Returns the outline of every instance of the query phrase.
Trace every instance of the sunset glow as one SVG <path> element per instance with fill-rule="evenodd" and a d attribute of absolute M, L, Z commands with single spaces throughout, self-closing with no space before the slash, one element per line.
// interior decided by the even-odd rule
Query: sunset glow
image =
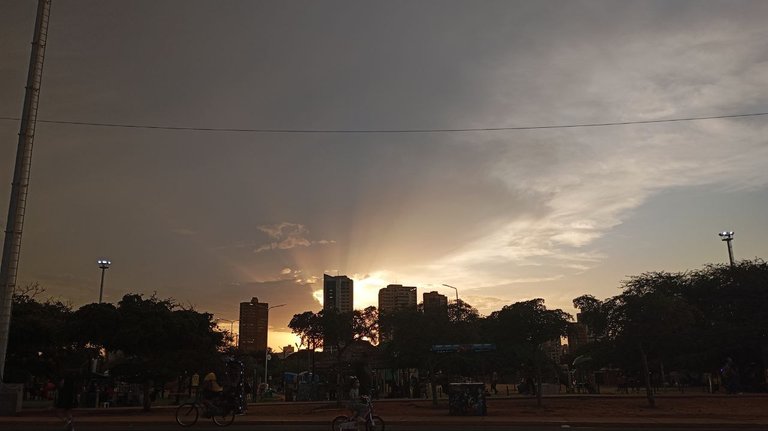
<path fill-rule="evenodd" d="M 735 260 L 768 256 L 768 117 L 767 2 L 595 2 L 490 2 L 399 2 L 351 7 L 345 2 L 304 2 L 300 14 L 279 2 L 236 1 L 211 13 L 210 2 L 190 0 L 182 2 L 55 2 L 35 142 L 34 166 L 17 285 L 40 283 L 46 294 L 76 307 L 98 301 L 101 274 L 94 261 L 105 255 L 113 262 L 104 278 L 103 301 L 116 304 L 128 293 L 153 294 L 223 319 L 238 320 L 239 304 L 254 297 L 269 305 L 287 304 L 269 311 L 271 348 L 297 342 L 287 326 L 294 314 L 322 309 L 323 273 L 353 278 L 355 309 L 377 304 L 378 290 L 392 283 L 418 287 L 418 297 L 434 289 L 454 300 L 456 294 L 486 314 L 523 299 L 543 298 L 547 306 L 573 312 L 572 299 L 587 292 L 601 298 L 612 296 L 623 279 L 649 271 L 686 271 L 730 259 L 717 233 L 732 230 Z M 23 102 L 35 8 L 26 1 L 0 4 L 2 76 L 0 83 L 0 160 L 5 169 L 0 196 L 9 196 L 19 121 L 14 119 Z"/>

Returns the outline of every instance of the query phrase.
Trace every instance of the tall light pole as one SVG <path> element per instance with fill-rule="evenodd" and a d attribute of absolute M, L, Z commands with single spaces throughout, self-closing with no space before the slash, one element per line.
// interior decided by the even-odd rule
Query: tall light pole
<path fill-rule="evenodd" d="M 721 237 L 721 240 L 726 242 L 728 250 L 730 265 L 732 268 L 734 265 L 734 260 L 732 247 L 731 243 L 733 239 L 734 233 L 733 231 L 724 231 L 717 234 Z"/>
<path fill-rule="evenodd" d="M 456 293 L 456 299 L 457 305 L 459 301 L 458 290 L 456 287 L 446 284 L 442 284 L 443 286 L 454 289 Z"/>
<path fill-rule="evenodd" d="M 98 265 L 101 270 L 101 279 L 100 286 L 99 299 L 98 303 L 101 304 L 103 297 L 103 291 L 105 272 L 111 265 L 111 261 L 107 259 L 100 259 L 96 261 Z"/>
<path fill-rule="evenodd" d="M 267 386 L 268 385 L 268 381 L 267 379 L 268 375 L 267 370 L 268 372 L 268 363 L 269 359 L 268 348 L 268 334 L 269 330 L 268 329 L 269 325 L 268 324 L 268 320 L 269 314 L 267 314 L 267 332 L 266 337 L 267 343 L 267 347 L 265 347 L 265 363 L 264 382 Z M 280 305 L 276 305 L 268 307 L 268 311 L 274 308 L 282 307 L 286 305 L 287 304 L 278 304 Z"/>
<path fill-rule="evenodd" d="M 222 321 L 230 323 L 230 330 L 229 332 L 230 334 L 233 338 L 233 342 L 236 346 L 236 342 L 234 336 L 233 330 L 233 326 L 235 322 L 239 322 L 239 320 L 233 320 L 221 318 L 220 318 L 216 320 L 218 321 Z"/>
<path fill-rule="evenodd" d="M 0 267 L 0 386 L 2 386 L 9 334 L 13 293 L 15 288 L 19 263 L 23 228 L 30 177 L 33 147 L 42 77 L 44 59 L 47 42 L 51 0 L 38 0 L 37 10 L 25 93 L 13 176 Z"/>

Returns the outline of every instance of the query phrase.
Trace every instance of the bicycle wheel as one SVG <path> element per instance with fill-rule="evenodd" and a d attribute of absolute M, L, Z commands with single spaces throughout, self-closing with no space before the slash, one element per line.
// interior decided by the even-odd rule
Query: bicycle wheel
<path fill-rule="evenodd" d="M 373 416 L 371 422 L 366 424 L 367 431 L 384 431 L 385 429 L 385 423 L 383 419 L 379 416 Z"/>
<path fill-rule="evenodd" d="M 331 423 L 332 431 L 341 431 L 341 425 L 348 421 L 348 417 L 346 416 L 337 416 L 337 417 L 333 419 Z"/>
<path fill-rule="evenodd" d="M 218 414 L 214 414 L 212 417 L 213 422 L 218 426 L 222 427 L 231 425 L 235 418 L 235 411 L 229 411 L 228 413 Z"/>
<path fill-rule="evenodd" d="M 199 415 L 199 411 L 197 405 L 194 403 L 184 403 L 177 408 L 175 417 L 178 424 L 183 427 L 188 427 L 193 425 L 197 422 Z"/>

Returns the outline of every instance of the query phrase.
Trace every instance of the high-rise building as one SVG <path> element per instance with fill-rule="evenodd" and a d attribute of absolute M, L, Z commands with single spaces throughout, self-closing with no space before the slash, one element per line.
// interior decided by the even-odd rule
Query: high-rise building
<path fill-rule="evenodd" d="M 594 335 L 588 326 L 581 321 L 582 314 L 577 312 L 577 322 L 570 322 L 567 329 L 568 349 L 569 353 L 576 353 L 580 348 L 589 343 L 595 341 Z"/>
<path fill-rule="evenodd" d="M 339 276 L 331 276 L 324 273 L 323 306 L 323 310 L 335 310 L 341 313 L 349 312 L 353 311 L 353 280 L 348 277 L 343 275 Z"/>
<path fill-rule="evenodd" d="M 447 296 L 440 294 L 436 291 L 423 293 L 423 307 L 425 313 L 446 314 L 447 316 L 447 309 L 448 301 Z"/>
<path fill-rule="evenodd" d="M 250 302 L 240 302 L 239 337 L 238 347 L 242 352 L 247 353 L 261 352 L 266 351 L 267 347 L 268 316 L 269 308 L 268 303 L 260 303 L 257 297 L 253 297 Z"/>
<path fill-rule="evenodd" d="M 397 310 L 416 310 L 417 304 L 417 296 L 416 287 L 397 285 L 390 285 L 379 290 L 378 297 L 378 308 L 380 315 L 391 313 Z M 379 334 L 381 342 L 391 341 L 393 336 L 392 328 L 387 325 L 384 321 L 380 321 Z"/>
<path fill-rule="evenodd" d="M 545 356 L 552 360 L 555 364 L 560 364 L 563 351 L 560 337 L 556 339 L 552 340 L 542 343 L 541 349 Z"/>
<path fill-rule="evenodd" d="M 417 305 L 417 296 L 416 287 L 415 287 L 392 284 L 384 288 L 379 290 L 378 297 L 378 308 L 380 313 L 384 313 L 394 311 L 400 309 L 411 309 L 415 310 Z"/>

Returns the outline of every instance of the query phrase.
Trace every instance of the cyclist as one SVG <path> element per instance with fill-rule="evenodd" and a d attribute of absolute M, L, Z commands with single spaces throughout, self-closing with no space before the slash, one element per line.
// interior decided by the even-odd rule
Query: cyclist
<path fill-rule="evenodd" d="M 351 386 L 349 393 L 349 403 L 348 407 L 351 413 L 350 417 L 350 421 L 356 421 L 357 431 L 364 431 L 365 415 L 367 413 L 368 405 L 366 398 L 360 398 L 360 382 L 356 377 L 352 379 Z"/>
<path fill-rule="evenodd" d="M 223 387 L 219 385 L 215 372 L 211 371 L 204 378 L 202 385 L 202 399 L 206 412 L 212 412 L 217 409 L 222 397 Z M 209 414 L 204 415 L 209 417 Z"/>

